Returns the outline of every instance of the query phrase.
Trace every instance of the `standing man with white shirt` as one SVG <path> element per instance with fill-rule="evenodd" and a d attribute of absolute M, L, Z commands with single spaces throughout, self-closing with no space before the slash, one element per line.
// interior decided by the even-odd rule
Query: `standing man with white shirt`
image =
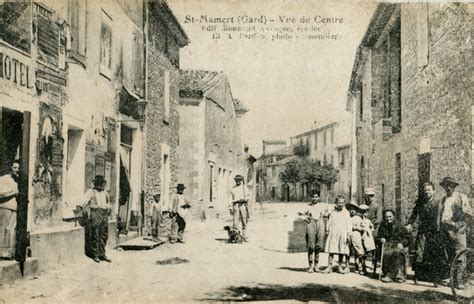
<path fill-rule="evenodd" d="M 184 184 L 178 183 L 176 189 L 177 193 L 173 196 L 172 201 L 171 211 L 172 223 L 171 232 L 170 243 L 174 243 L 178 242 L 181 243 L 185 243 L 183 237 L 186 226 L 188 210 L 191 206 L 185 199 L 184 195 L 184 191 L 186 188 Z"/>
<path fill-rule="evenodd" d="M 233 215 L 233 228 L 239 230 L 239 226 L 241 225 L 241 231 L 242 237 L 245 242 L 248 242 L 248 239 L 246 235 L 246 231 L 248 219 L 249 218 L 248 211 L 249 192 L 247 187 L 243 182 L 243 175 L 236 175 L 234 178 L 236 184 L 235 184 L 231 190 L 231 201 L 229 205 L 229 210 L 231 215 Z"/>
<path fill-rule="evenodd" d="M 445 245 L 449 264 L 453 260 L 456 254 L 467 248 L 467 234 L 469 230 L 468 223 L 470 222 L 472 215 L 471 205 L 470 201 L 466 195 L 457 191 L 455 188 L 459 185 L 452 177 L 445 177 L 440 184 L 447 194 L 442 198 L 441 202 L 439 219 L 440 227 L 440 231 Z M 459 289 L 464 289 L 465 287 L 462 281 L 462 275 L 463 271 L 466 266 L 466 261 L 462 259 L 455 262 L 455 287 Z"/>
<path fill-rule="evenodd" d="M 86 192 L 83 206 L 90 208 L 90 212 L 89 216 L 90 222 L 90 253 L 93 260 L 98 263 L 102 260 L 110 263 L 112 260 L 106 256 L 106 249 L 105 249 L 108 237 L 108 217 L 111 212 L 111 207 L 109 195 L 105 190 L 106 181 L 102 175 L 96 175 L 94 181 L 93 180 L 94 187 Z"/>

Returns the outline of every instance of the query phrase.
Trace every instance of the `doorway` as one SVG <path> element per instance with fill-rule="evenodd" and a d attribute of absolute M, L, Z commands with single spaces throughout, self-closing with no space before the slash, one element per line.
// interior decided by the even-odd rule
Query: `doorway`
<path fill-rule="evenodd" d="M 27 225 L 28 219 L 28 199 L 29 157 L 30 159 L 29 151 L 31 116 L 30 112 L 21 112 L 9 109 L 4 107 L 0 107 L 0 175 L 8 174 L 14 160 L 20 160 L 20 174 L 18 182 L 18 187 L 19 193 L 17 197 L 17 216 L 15 248 L 16 260 L 20 262 L 20 266 L 22 273 L 27 251 L 28 241 Z"/>
<path fill-rule="evenodd" d="M 123 125 L 121 126 L 120 143 L 120 162 L 119 185 L 119 203 L 117 223 L 118 232 L 127 234 L 130 222 L 130 217 L 132 197 L 131 184 L 131 157 L 133 138 L 133 129 L 127 127 Z"/>

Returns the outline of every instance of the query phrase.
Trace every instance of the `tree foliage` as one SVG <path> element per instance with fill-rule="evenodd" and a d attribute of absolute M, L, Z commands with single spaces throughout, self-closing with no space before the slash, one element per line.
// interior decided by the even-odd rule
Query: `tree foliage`
<path fill-rule="evenodd" d="M 304 157 L 308 155 L 309 155 L 309 147 L 307 145 L 301 144 L 299 145 L 294 146 L 293 151 L 294 155 L 298 156 L 299 157 Z"/>
<path fill-rule="evenodd" d="M 337 182 L 339 171 L 331 165 L 322 165 L 317 161 L 304 158 L 299 158 L 291 160 L 287 163 L 284 170 L 280 174 L 280 179 L 284 182 L 290 184 L 302 183 L 317 184 L 325 184 L 329 186 Z"/>
<path fill-rule="evenodd" d="M 298 159 L 294 159 L 292 160 L 291 160 L 286 164 L 285 169 L 281 172 L 280 173 L 280 178 L 284 183 L 291 184 L 295 184 L 300 181 L 299 171 L 300 169 L 299 161 Z"/>

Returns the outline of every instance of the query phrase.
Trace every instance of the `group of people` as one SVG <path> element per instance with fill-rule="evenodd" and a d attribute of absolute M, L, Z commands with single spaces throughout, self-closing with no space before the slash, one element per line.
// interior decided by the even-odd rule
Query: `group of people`
<path fill-rule="evenodd" d="M 306 238 L 308 254 L 309 272 L 317 272 L 318 253 L 325 252 L 329 254 L 329 265 L 322 273 L 331 273 L 333 269 L 333 258 L 338 255 L 338 273 L 348 273 L 350 256 L 354 256 L 356 272 L 365 275 L 367 271 L 366 260 L 368 256 L 375 257 L 382 262 L 382 282 L 405 282 L 409 257 L 409 248 L 412 243 L 413 224 L 418 220 L 415 247 L 415 258 L 412 268 L 415 273 L 415 279 L 430 281 L 436 285 L 447 278 L 451 264 L 457 253 L 466 248 L 468 225 L 472 215 L 470 202 L 466 195 L 454 190 L 459 185 L 453 178 L 445 177 L 440 184 L 447 194 L 441 199 L 435 199 L 435 185 L 430 182 L 423 184 L 423 193 L 417 201 L 406 226 L 396 222 L 397 215 L 393 209 L 386 209 L 381 213 L 382 221 L 378 222 L 379 207 L 373 204 L 375 194 L 372 188 L 365 189 L 365 202 L 360 205 L 354 202 L 346 204 L 344 196 L 337 196 L 334 204 L 320 203 L 316 194 L 306 213 L 299 213 L 306 221 Z M 460 279 L 461 274 L 465 266 L 465 260 L 455 261 L 456 279 L 455 283 L 457 288 L 464 288 Z"/>
<path fill-rule="evenodd" d="M 351 255 L 355 257 L 356 271 L 361 274 L 367 274 L 366 260 L 367 256 L 375 250 L 375 244 L 373 236 L 374 228 L 372 221 L 368 218 L 368 214 L 373 197 L 368 197 L 365 204 L 359 205 L 353 202 L 346 204 L 344 196 L 337 196 L 334 204 L 320 203 L 319 197 L 316 193 L 307 211 L 298 215 L 305 217 L 304 218 L 307 223 L 306 230 L 306 239 L 308 251 L 308 261 L 309 265 L 308 272 L 318 272 L 317 266 L 319 261 L 319 252 L 325 252 L 329 254 L 329 261 L 328 266 L 322 273 L 331 273 L 333 270 L 333 261 L 336 254 L 338 258 L 337 268 L 339 273 L 349 273 L 349 262 Z"/>
<path fill-rule="evenodd" d="M 456 254 L 467 248 L 467 237 L 469 230 L 469 224 L 472 219 L 472 211 L 470 201 L 466 195 L 457 191 L 458 182 L 450 177 L 446 177 L 441 181 L 440 186 L 444 189 L 445 194 L 441 199 L 437 199 L 435 195 L 435 183 L 428 182 L 423 185 L 423 195 L 417 201 L 405 229 L 412 230 L 412 226 L 417 220 L 418 226 L 415 245 L 416 249 L 416 255 L 413 269 L 415 272 L 415 279 L 430 281 L 436 285 L 440 283 L 449 276 L 450 265 L 454 262 L 454 278 L 456 287 L 460 289 L 464 288 L 461 278 L 463 271 L 466 266 L 466 261 L 462 259 L 454 261 Z"/>
<path fill-rule="evenodd" d="M 106 247 L 108 236 L 108 218 L 111 213 L 112 207 L 108 193 L 104 190 L 106 185 L 106 181 L 102 175 L 96 175 L 93 182 L 93 188 L 86 191 L 84 200 L 82 206 L 87 220 L 85 224 L 85 252 L 92 260 L 98 263 L 102 261 L 109 262 L 113 262 L 106 254 Z M 168 212 L 171 219 L 171 231 L 169 237 L 171 243 L 184 243 L 183 237 L 186 226 L 187 211 L 192 206 L 184 198 L 184 191 L 186 188 L 183 183 L 179 183 L 176 188 L 176 192 L 171 199 L 171 204 Z M 154 201 L 152 221 L 152 235 L 158 236 L 158 232 L 161 221 L 161 208 L 160 203 L 161 194 L 157 192 L 153 197 Z"/>

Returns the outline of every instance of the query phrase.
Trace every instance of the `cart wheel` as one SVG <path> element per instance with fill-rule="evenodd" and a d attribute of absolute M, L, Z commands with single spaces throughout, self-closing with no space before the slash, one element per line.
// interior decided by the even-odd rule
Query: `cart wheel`
<path fill-rule="evenodd" d="M 470 300 L 474 299 L 474 253 L 471 249 L 467 249 L 458 253 L 455 257 L 451 265 L 450 272 L 450 285 L 452 292 L 455 297 L 457 301 L 466 302 Z M 457 282 L 456 277 L 457 274 L 456 265 L 459 260 L 464 260 L 466 266 L 463 271 L 461 275 L 459 275 L 461 281 Z M 459 285 L 463 285 L 464 289 L 459 289 Z"/>

